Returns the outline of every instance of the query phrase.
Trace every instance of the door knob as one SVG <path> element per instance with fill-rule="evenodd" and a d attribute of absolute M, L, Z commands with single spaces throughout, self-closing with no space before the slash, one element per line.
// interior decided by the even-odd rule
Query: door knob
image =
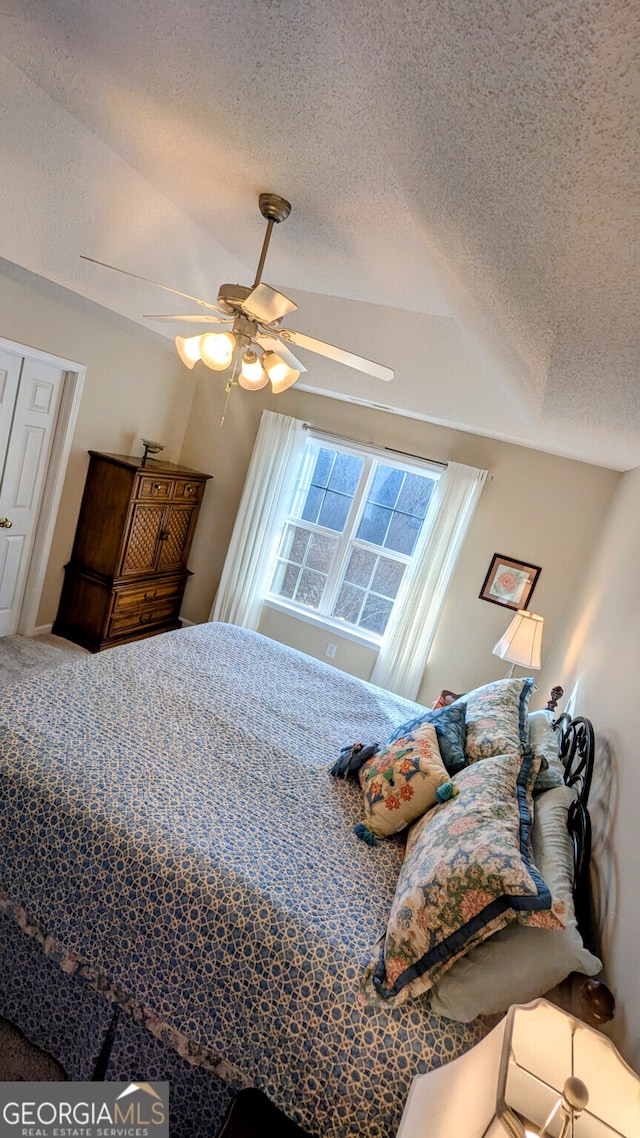
<path fill-rule="evenodd" d="M 12 527 L 12 521 L 5 517 L 1 517 L 0 520 L 0 527 L 3 528 L 7 528 L 7 529 Z"/>

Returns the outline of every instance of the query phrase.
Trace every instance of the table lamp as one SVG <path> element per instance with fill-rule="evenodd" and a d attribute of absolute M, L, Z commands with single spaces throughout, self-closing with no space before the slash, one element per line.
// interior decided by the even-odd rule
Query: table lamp
<path fill-rule="evenodd" d="M 396 1138 L 548 1138 L 636 1138 L 640 1133 L 640 1078 L 630 1069 L 608 1038 L 542 998 L 525 1005 L 513 1006 L 502 1021 L 481 1042 L 457 1060 L 414 1079 Z"/>
<path fill-rule="evenodd" d="M 526 610 L 518 610 L 506 631 L 493 648 L 492 653 L 512 664 L 507 676 L 512 676 L 515 666 L 519 665 L 527 669 L 541 669 L 541 648 L 544 618 Z"/>

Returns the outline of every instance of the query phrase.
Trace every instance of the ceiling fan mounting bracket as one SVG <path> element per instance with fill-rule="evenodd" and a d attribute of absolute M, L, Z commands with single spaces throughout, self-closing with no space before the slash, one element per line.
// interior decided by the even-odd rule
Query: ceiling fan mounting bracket
<path fill-rule="evenodd" d="M 284 221 L 289 215 L 291 211 L 291 204 L 283 198 L 276 194 L 270 193 L 261 193 L 259 197 L 259 206 L 261 214 L 266 220 L 270 220 L 278 223 Z"/>

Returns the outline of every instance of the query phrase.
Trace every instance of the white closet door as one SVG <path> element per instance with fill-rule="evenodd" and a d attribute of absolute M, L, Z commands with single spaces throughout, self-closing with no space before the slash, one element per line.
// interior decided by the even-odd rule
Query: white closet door
<path fill-rule="evenodd" d="M 0 405 L 0 442 L 3 465 L 0 489 L 0 637 L 16 632 L 33 541 L 51 449 L 65 374 L 64 370 L 47 363 L 18 357 L 4 352 L 0 354 L 0 386 L 6 388 L 6 406 L 4 396 Z"/>
<path fill-rule="evenodd" d="M 0 480 L 2 476 L 12 425 L 18 388 L 23 361 L 22 357 L 0 350 Z"/>

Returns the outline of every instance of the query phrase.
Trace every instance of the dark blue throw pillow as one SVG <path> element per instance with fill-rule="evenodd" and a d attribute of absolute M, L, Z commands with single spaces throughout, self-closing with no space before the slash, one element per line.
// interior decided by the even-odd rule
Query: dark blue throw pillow
<path fill-rule="evenodd" d="M 415 718 L 404 723 L 393 731 L 388 741 L 390 743 L 412 732 L 423 723 L 431 723 L 435 728 L 442 759 L 449 774 L 453 775 L 462 769 L 467 763 L 464 750 L 466 733 L 465 720 L 466 704 L 456 703 L 433 710 L 426 710 Z"/>

